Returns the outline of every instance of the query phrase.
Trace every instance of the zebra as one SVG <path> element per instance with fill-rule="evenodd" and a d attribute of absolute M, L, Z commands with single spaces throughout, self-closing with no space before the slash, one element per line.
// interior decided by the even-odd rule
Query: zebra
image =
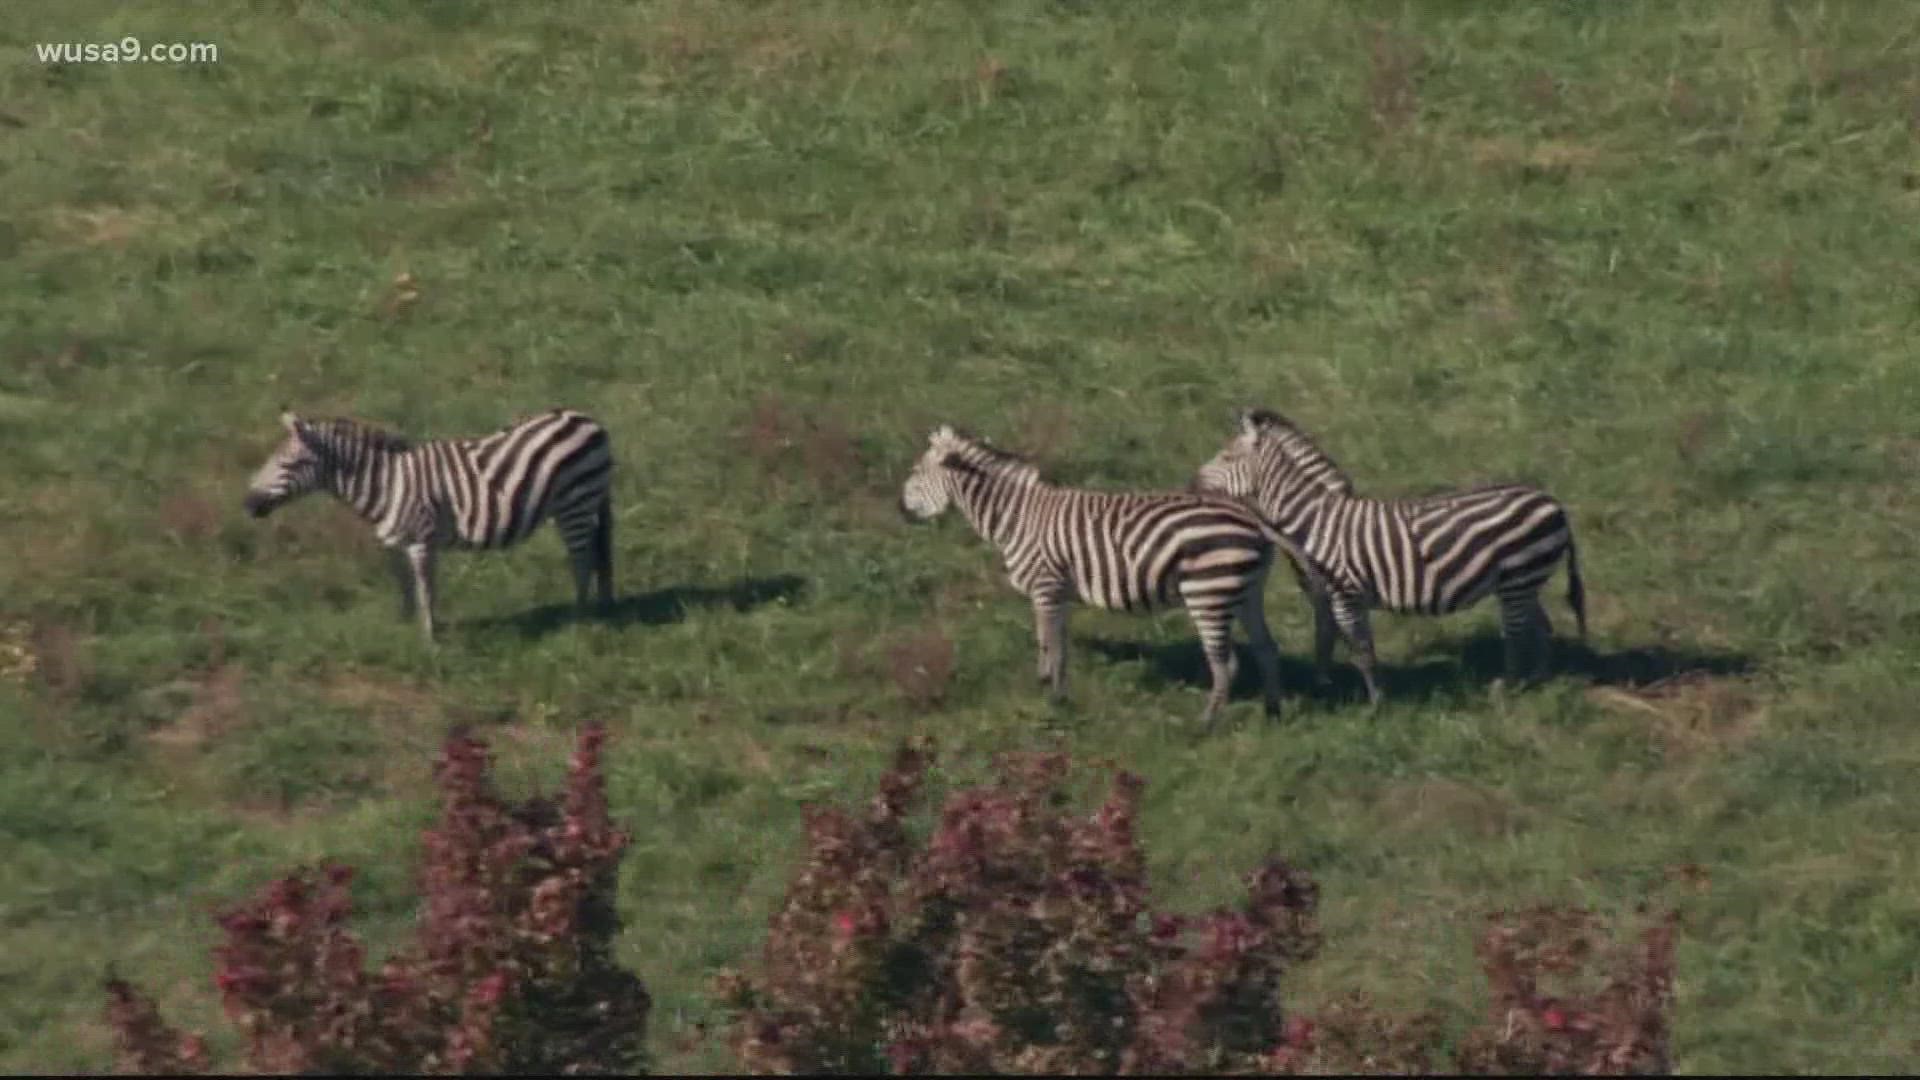
<path fill-rule="evenodd" d="M 1170 605 L 1176 593 L 1198 631 L 1213 682 L 1200 723 L 1211 732 L 1238 667 L 1230 635 L 1236 616 L 1244 625 L 1261 669 L 1266 716 L 1279 716 L 1279 656 L 1262 611 L 1264 585 L 1276 550 L 1292 547 L 1246 507 L 1230 499 L 1179 492 L 1100 492 L 1056 486 L 1041 478 L 1037 466 L 970 433 L 944 425 L 930 432 L 927 447 L 901 489 L 900 511 L 909 522 L 931 520 L 956 504 L 974 530 L 1000 550 L 1011 586 L 1031 601 L 1038 648 L 1037 675 L 1057 703 L 1066 693 L 1066 627 L 1070 604 L 1077 601 L 1111 610 L 1143 612 Z"/>
<path fill-rule="evenodd" d="M 1491 593 L 1499 598 L 1507 680 L 1519 680 L 1523 647 L 1534 667 L 1543 660 L 1553 626 L 1537 596 L 1564 555 L 1567 569 L 1567 597 L 1583 640 L 1586 634 L 1584 594 L 1569 515 L 1559 501 L 1536 486 L 1493 484 L 1401 499 L 1375 499 L 1356 495 L 1349 477 L 1296 424 L 1273 410 L 1249 408 L 1237 412 L 1238 432 L 1195 474 L 1189 490 L 1241 498 L 1314 561 L 1315 579 L 1301 581 L 1314 605 L 1316 678 L 1326 682 L 1337 625 L 1363 678 L 1370 703 L 1380 702 L 1368 609 L 1437 616 L 1470 607 Z"/>
<path fill-rule="evenodd" d="M 418 616 L 421 633 L 430 646 L 434 639 L 434 575 L 437 549 L 505 548 L 517 544 L 551 516 L 569 552 L 579 610 L 587 607 L 590 579 L 597 579 L 597 600 L 603 609 L 613 601 L 611 476 L 612 460 L 608 433 L 598 422 L 580 412 L 559 408 L 524 418 L 483 437 L 418 441 L 349 419 L 303 419 L 283 405 L 280 418 L 287 435 L 252 478 L 242 505 L 257 520 L 306 493 L 324 489 L 347 503 L 369 524 L 387 551 L 401 589 L 401 618 Z"/>

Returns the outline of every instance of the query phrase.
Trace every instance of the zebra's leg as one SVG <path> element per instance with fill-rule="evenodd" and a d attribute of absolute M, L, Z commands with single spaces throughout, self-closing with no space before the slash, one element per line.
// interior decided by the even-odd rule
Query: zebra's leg
<path fill-rule="evenodd" d="M 1280 714 L 1280 667 L 1278 649 L 1265 620 L 1261 592 L 1256 589 L 1249 591 L 1239 610 L 1238 617 L 1245 625 L 1248 637 L 1261 671 L 1265 712 L 1268 718 L 1277 719 Z"/>
<path fill-rule="evenodd" d="M 1310 592 L 1314 612 L 1315 634 L 1315 680 L 1317 685 L 1324 687 L 1331 682 L 1331 665 L 1336 633 L 1335 620 L 1329 599 L 1323 591 Z"/>
<path fill-rule="evenodd" d="M 414 543 L 407 546 L 405 553 L 412 572 L 414 591 L 417 598 L 418 615 L 423 636 L 427 644 L 432 645 L 434 641 L 434 589 L 435 555 L 432 547 L 425 543 Z"/>
<path fill-rule="evenodd" d="M 555 524 L 566 547 L 575 587 L 576 613 L 584 614 L 588 606 L 589 594 L 597 563 L 597 540 L 598 524 L 594 517 L 596 510 L 583 511 L 576 507 L 569 507 L 564 511 L 555 513 Z"/>
<path fill-rule="evenodd" d="M 1032 602 L 1035 625 L 1036 658 L 1036 679 L 1043 686 L 1050 684 L 1053 676 L 1052 627 L 1052 608 L 1044 601 L 1036 597 Z"/>
<path fill-rule="evenodd" d="M 1516 687 L 1528 678 L 1544 649 L 1545 614 L 1538 602 L 1536 590 L 1500 591 L 1499 597 L 1505 680 Z"/>
<path fill-rule="evenodd" d="M 1552 651 L 1551 641 L 1553 633 L 1552 620 L 1539 599 L 1539 594 L 1535 591 L 1530 600 L 1530 606 L 1532 611 L 1534 632 L 1533 636 L 1535 653 L 1533 660 L 1535 678 L 1544 676 L 1548 669 Z"/>
<path fill-rule="evenodd" d="M 400 595 L 399 613 L 401 621 L 410 621 L 415 617 L 416 611 L 415 580 L 406 552 L 399 548 L 389 548 L 386 553 L 386 558 L 398 584 Z"/>
<path fill-rule="evenodd" d="M 1516 611 L 1524 637 L 1519 640 L 1525 657 L 1520 665 L 1520 679 L 1529 682 L 1536 681 L 1545 674 L 1551 650 L 1552 621 L 1539 599 L 1538 590 L 1519 594 L 1511 600 L 1502 597 L 1503 609 L 1509 605 Z M 1503 610 L 1503 633 L 1506 620 Z"/>
<path fill-rule="evenodd" d="M 596 519 L 596 528 L 594 536 L 594 555 L 598 584 L 598 601 L 602 608 L 610 608 L 614 601 L 613 564 L 613 509 L 610 494 L 601 500 Z"/>
<path fill-rule="evenodd" d="M 1382 696 L 1375 677 L 1375 654 L 1368 615 L 1363 603 L 1359 599 L 1340 594 L 1330 598 L 1330 607 L 1335 622 L 1347 642 L 1355 665 L 1361 674 L 1370 705 L 1378 705 Z"/>
<path fill-rule="evenodd" d="M 1230 619 L 1223 613 L 1217 616 L 1197 621 L 1202 645 L 1210 671 L 1212 683 L 1201 718 L 1202 730 L 1209 733 L 1214 729 L 1220 713 L 1229 699 L 1231 686 L 1237 672 L 1238 661 L 1232 646 Z"/>
<path fill-rule="evenodd" d="M 1312 581 L 1296 559 L 1289 553 L 1286 560 L 1301 591 L 1309 600 L 1313 610 L 1315 627 L 1315 684 L 1324 688 L 1330 681 L 1330 672 L 1335 635 L 1335 626 L 1325 590 Z"/>
<path fill-rule="evenodd" d="M 1217 595 L 1208 596 L 1204 591 L 1182 587 L 1182 597 L 1190 618 L 1194 624 L 1210 671 L 1212 683 L 1201 718 L 1202 733 L 1209 733 L 1213 730 L 1220 712 L 1227 702 L 1238 665 L 1231 638 L 1233 608 L 1219 605 L 1224 598 Z"/>
<path fill-rule="evenodd" d="M 1066 668 L 1068 605 L 1066 600 L 1051 593 L 1042 593 L 1033 599 L 1037 645 L 1037 668 L 1040 681 L 1049 686 L 1049 698 L 1057 702 L 1065 699 L 1067 683 Z"/>

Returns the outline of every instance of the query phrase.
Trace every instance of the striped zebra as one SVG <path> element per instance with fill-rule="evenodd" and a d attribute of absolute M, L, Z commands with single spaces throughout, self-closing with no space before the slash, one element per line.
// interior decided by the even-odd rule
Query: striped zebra
<path fill-rule="evenodd" d="M 1033 463 L 945 425 L 932 432 L 926 449 L 903 486 L 899 507 L 908 521 L 933 519 L 955 504 L 977 533 L 1000 549 L 1011 585 L 1031 601 L 1038 645 L 1038 676 L 1058 701 L 1066 691 L 1066 625 L 1070 605 L 1077 600 L 1104 609 L 1144 612 L 1171 604 L 1176 593 L 1198 631 L 1213 679 L 1201 722 L 1209 731 L 1227 697 L 1238 664 L 1230 641 L 1233 619 L 1242 620 L 1261 668 L 1267 716 L 1279 714 L 1279 657 L 1262 610 L 1264 585 L 1277 547 L 1285 544 L 1257 515 L 1232 500 L 1187 493 L 1128 493 L 1088 491 L 1056 486 L 1042 479 Z"/>
<path fill-rule="evenodd" d="M 437 549 L 505 548 L 519 543 L 551 516 L 567 547 L 575 580 L 577 606 L 586 608 L 590 579 L 597 577 L 599 604 L 607 607 L 613 598 L 612 562 L 611 451 L 606 429 L 588 416 L 566 409 L 549 410 L 478 438 L 417 441 L 348 419 L 305 420 L 283 408 L 280 420 L 288 435 L 251 479 L 243 507 L 256 519 L 309 492 L 324 490 L 340 498 L 371 524 L 380 543 L 389 550 L 400 588 L 402 618 L 418 615 L 422 635 L 430 645 L 434 635 L 434 572 Z"/>
<path fill-rule="evenodd" d="M 1368 609 L 1434 615 L 1465 609 L 1493 593 L 1499 598 L 1507 678 L 1520 679 L 1523 650 L 1535 666 L 1543 662 L 1552 626 L 1537 596 L 1564 555 L 1567 566 L 1567 598 L 1585 638 L 1584 592 L 1568 513 L 1556 499 L 1536 487 L 1515 484 L 1489 485 L 1403 499 L 1374 499 L 1356 495 L 1348 477 L 1296 424 L 1270 409 L 1245 409 L 1237 417 L 1240 429 L 1217 455 L 1198 470 L 1190 489 L 1245 499 L 1273 527 L 1310 555 L 1324 590 L 1302 581 L 1315 606 L 1316 676 L 1326 681 L 1336 625 L 1346 640 L 1373 704 L 1380 700 Z"/>

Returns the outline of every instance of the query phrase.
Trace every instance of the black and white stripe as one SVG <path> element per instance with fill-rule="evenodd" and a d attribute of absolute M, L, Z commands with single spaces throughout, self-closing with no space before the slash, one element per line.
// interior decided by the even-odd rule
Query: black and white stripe
<path fill-rule="evenodd" d="M 1535 665 L 1541 663 L 1552 625 L 1537 596 L 1564 556 L 1568 577 L 1568 598 L 1583 638 L 1586 632 L 1583 591 L 1572 530 L 1565 508 L 1547 492 L 1521 484 L 1491 485 L 1411 498 L 1384 500 L 1357 496 L 1349 479 L 1295 424 L 1271 410 L 1247 410 L 1239 416 L 1241 430 L 1196 475 L 1192 489 L 1246 499 L 1270 525 L 1306 552 L 1330 588 L 1310 591 L 1316 611 L 1316 668 L 1324 680 L 1336 625 L 1352 650 L 1372 701 L 1378 700 L 1368 608 L 1436 616 L 1469 607 L 1491 594 L 1498 596 L 1508 678 L 1521 676 L 1521 651 L 1530 651 Z"/>
<path fill-rule="evenodd" d="M 1073 601 L 1120 611 L 1147 611 L 1180 601 L 1197 628 L 1213 679 L 1202 722 L 1210 727 L 1227 697 L 1237 662 L 1230 641 L 1234 618 L 1243 621 L 1262 671 L 1267 714 L 1279 712 L 1279 659 L 1262 609 L 1264 586 L 1279 538 L 1250 511 L 1232 500 L 1186 493 L 1128 493 L 1088 491 L 1055 486 L 1043 480 L 1031 463 L 945 425 L 931 434 L 927 449 L 903 487 L 900 509 L 910 519 L 931 519 L 956 504 L 977 533 L 1000 549 L 1011 584 L 1032 603 L 1038 644 L 1038 675 L 1057 699 L 1065 694 L 1067 614 Z"/>
<path fill-rule="evenodd" d="M 596 578 L 601 605 L 612 602 L 611 449 L 607 431 L 589 416 L 559 408 L 523 420 L 479 438 L 415 441 L 349 419 L 305 420 L 283 409 L 281 419 L 288 435 L 252 479 L 243 505 L 256 518 L 309 492 L 325 490 L 342 499 L 371 524 L 379 541 L 396 555 L 404 615 L 417 611 L 424 637 L 433 640 L 433 581 L 435 553 L 440 548 L 475 549 L 508 547 L 522 540 L 551 517 L 570 554 L 578 606 L 586 606 L 590 579 Z"/>

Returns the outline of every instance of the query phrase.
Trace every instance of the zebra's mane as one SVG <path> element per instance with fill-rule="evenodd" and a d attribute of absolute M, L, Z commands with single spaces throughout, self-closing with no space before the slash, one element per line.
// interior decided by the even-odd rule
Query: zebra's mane
<path fill-rule="evenodd" d="M 1033 461 L 1021 454 L 994 446 L 972 433 L 956 429 L 953 434 L 958 445 L 946 456 L 944 464 L 948 467 L 985 474 L 1000 475 L 1015 475 L 1024 471 L 1035 479 L 1039 479 L 1039 468 Z"/>
<path fill-rule="evenodd" d="M 348 418 L 331 418 L 307 421 L 305 426 L 318 442 L 335 451 L 356 447 L 377 452 L 403 452 L 414 448 L 416 442 L 408 437 L 372 424 Z"/>
<path fill-rule="evenodd" d="M 1271 409 L 1261 408 L 1248 411 L 1247 420 L 1268 437 L 1262 444 L 1297 470 L 1311 478 L 1329 492 L 1349 495 L 1353 493 L 1353 484 L 1342 468 L 1320 448 L 1304 430 L 1285 416 Z"/>

